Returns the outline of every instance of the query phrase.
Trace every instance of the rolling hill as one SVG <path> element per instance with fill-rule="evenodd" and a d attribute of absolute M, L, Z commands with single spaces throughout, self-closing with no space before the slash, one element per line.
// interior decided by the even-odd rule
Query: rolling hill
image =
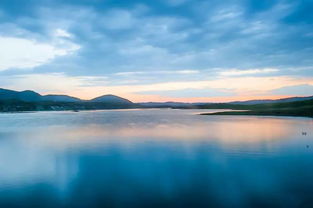
<path fill-rule="evenodd" d="M 110 95 L 105 95 L 89 100 L 89 102 L 97 102 L 97 103 L 101 102 L 117 104 L 132 104 L 132 102 L 124 98 L 117 96 L 109 94 Z"/>

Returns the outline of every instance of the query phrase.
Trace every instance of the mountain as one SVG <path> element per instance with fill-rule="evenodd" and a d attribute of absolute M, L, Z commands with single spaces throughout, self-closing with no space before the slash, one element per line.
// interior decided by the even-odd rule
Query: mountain
<path fill-rule="evenodd" d="M 132 108 L 139 107 L 139 105 L 135 104 L 128 100 L 117 96 L 111 95 L 106 95 L 95 98 L 91 100 L 81 100 L 77 98 L 65 95 L 47 95 L 43 96 L 33 91 L 28 91 L 30 90 L 20 92 L 12 90 L 2 89 L 0 87 L 0 112 L 8 112 L 31 111 L 57 111 L 72 110 L 76 111 L 83 110 L 91 110 L 114 109 L 127 109 Z"/>
<path fill-rule="evenodd" d="M 280 99 L 270 100 L 272 99 L 262 100 L 256 100 L 240 101 L 228 102 L 231 104 L 250 105 L 259 104 L 263 104 L 280 103 L 293 102 L 300 101 L 313 100 L 313 96 L 310 96 L 306 97 L 293 97 Z"/>
<path fill-rule="evenodd" d="M 77 102 L 81 101 L 80 99 L 72 97 L 65 95 L 49 95 L 43 96 L 33 91 L 28 90 L 19 92 L 20 91 L 18 91 L 3 89 L 0 88 L 0 100 L 4 101 L 7 100 L 12 100 L 28 102 L 38 102 L 42 101 L 61 102 Z"/>
<path fill-rule="evenodd" d="M 60 102 L 58 103 L 67 102 L 79 103 L 86 102 L 78 98 L 73 97 L 66 95 L 54 95 L 52 94 L 43 96 L 33 91 L 28 90 L 19 92 L 20 91 L 17 91 L 5 89 L 0 88 L 0 101 L 14 101 L 35 102 Z M 108 94 L 110 95 L 105 95 L 89 100 L 89 102 L 94 103 L 99 103 L 102 105 L 108 105 L 106 106 L 112 105 L 112 107 L 125 105 L 124 106 L 128 105 L 133 104 L 132 102 L 124 98 L 118 96 L 112 95 Z"/>
<path fill-rule="evenodd" d="M 122 105 L 126 105 L 133 104 L 132 102 L 124 98 L 118 96 L 112 95 L 108 94 L 110 95 L 105 95 L 98 97 L 95 98 L 91 100 L 88 101 L 93 102 L 95 102 L 100 103 L 98 102 L 105 103 L 115 104 Z"/>
<path fill-rule="evenodd" d="M 41 100 L 41 95 L 33 91 L 28 90 L 19 92 L 17 91 L 9 90 L 0 88 L 0 100 L 18 100 L 28 102 L 36 102 Z"/>
<path fill-rule="evenodd" d="M 303 113 L 307 113 L 311 108 L 313 100 L 313 96 L 305 97 L 295 97 L 273 100 L 256 100 L 240 101 L 225 103 L 194 103 L 172 102 L 158 102 L 136 103 L 132 103 L 131 101 L 121 97 L 109 94 L 110 95 L 105 95 L 89 100 L 84 100 L 66 95 L 47 95 L 43 96 L 33 91 L 28 90 L 24 91 L 17 91 L 0 88 L 0 112 L 9 111 L 28 111 L 51 110 L 88 110 L 111 109 L 142 108 L 167 108 L 190 109 L 226 109 L 258 111 L 258 113 L 268 113 L 263 111 L 266 109 L 272 113 L 291 115 L 297 109 L 298 114 Z M 280 109 L 279 111 L 271 111 L 274 109 Z M 284 108 L 284 113 L 281 109 Z"/>
<path fill-rule="evenodd" d="M 42 100 L 45 101 L 60 102 L 78 102 L 83 101 L 78 98 L 73 97 L 65 95 L 44 95 L 46 96 L 42 96 Z"/>

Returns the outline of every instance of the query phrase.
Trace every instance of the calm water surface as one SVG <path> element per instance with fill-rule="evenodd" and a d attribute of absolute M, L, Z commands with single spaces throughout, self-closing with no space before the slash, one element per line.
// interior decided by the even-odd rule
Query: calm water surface
<path fill-rule="evenodd" d="M 192 207 L 313 207 L 313 119 L 306 118 L 235 116 L 201 116 L 196 114 L 209 111 L 153 109 L 155 110 L 132 110 L 81 112 L 50 112 L 7 114 L 0 114 L 0 207 L 124 207 Z M 301 133 L 307 131 L 307 136 Z"/>

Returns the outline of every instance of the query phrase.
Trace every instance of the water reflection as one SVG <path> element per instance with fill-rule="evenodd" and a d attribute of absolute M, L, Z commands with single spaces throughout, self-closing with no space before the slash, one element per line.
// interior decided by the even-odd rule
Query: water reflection
<path fill-rule="evenodd" d="M 198 111 L 165 110 L 144 110 L 140 111 L 111 111 L 70 113 L 0 114 L 0 207 L 312 207 L 313 169 L 313 150 L 306 145 L 312 146 L 312 123 L 311 119 L 262 117 L 215 117 L 194 115 Z M 308 136 L 300 135 L 302 131 L 308 131 Z"/>

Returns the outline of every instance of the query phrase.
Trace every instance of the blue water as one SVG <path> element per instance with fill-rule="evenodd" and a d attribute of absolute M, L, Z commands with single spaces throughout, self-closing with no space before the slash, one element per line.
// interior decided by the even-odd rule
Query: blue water
<path fill-rule="evenodd" d="M 76 112 L 51 112 L 0 114 L 0 207 L 79 207 L 83 208 L 94 207 L 186 207 L 190 208 L 215 207 L 313 207 L 313 120 L 308 118 L 236 116 L 200 116 L 199 113 L 209 111 L 189 110 L 155 110 L 135 110 Z M 307 136 L 301 133 L 307 131 Z"/>

